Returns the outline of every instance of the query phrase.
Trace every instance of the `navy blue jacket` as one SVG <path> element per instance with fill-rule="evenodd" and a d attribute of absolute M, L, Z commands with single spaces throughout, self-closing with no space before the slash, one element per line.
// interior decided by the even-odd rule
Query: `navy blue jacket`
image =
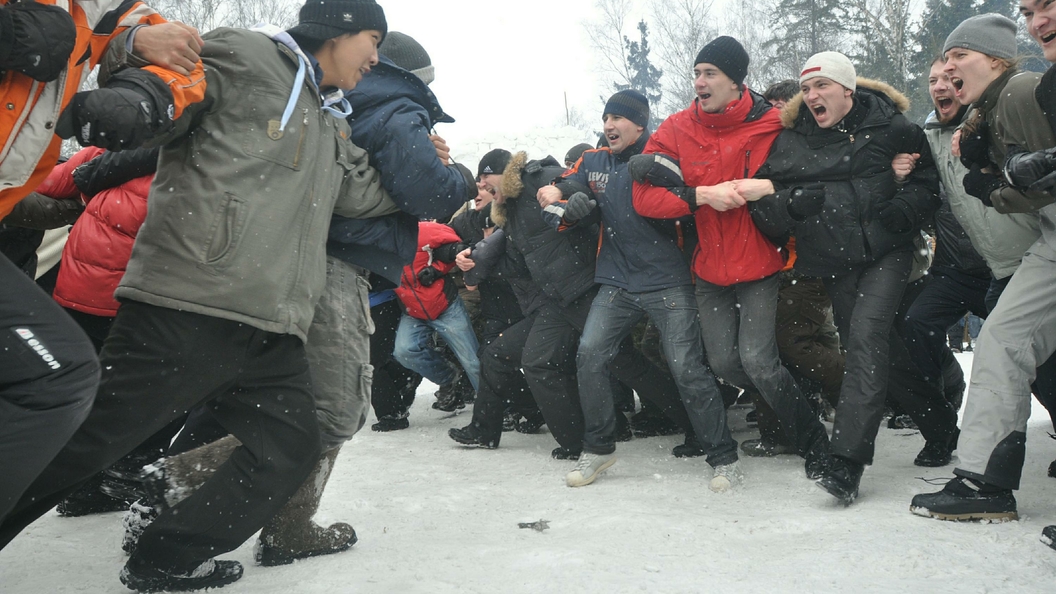
<path fill-rule="evenodd" d="M 379 56 L 379 62 L 346 97 L 354 110 L 348 121 L 352 129 L 352 142 L 368 152 L 371 166 L 381 172 L 381 183 L 402 213 L 379 219 L 351 220 L 335 215 L 332 220 L 328 253 L 356 265 L 364 267 L 398 283 L 401 268 L 411 262 L 406 253 L 394 252 L 377 243 L 375 225 L 386 219 L 392 219 L 381 224 L 400 235 L 391 242 L 398 246 L 417 246 L 417 219 L 446 220 L 468 200 L 477 194 L 472 173 L 460 164 L 444 166 L 437 157 L 435 148 L 428 136 L 433 125 L 438 122 L 454 122 L 441 109 L 434 95 L 419 78 L 397 66 L 384 56 Z M 413 247 L 408 254 L 413 259 Z"/>
<path fill-rule="evenodd" d="M 618 154 L 613 154 L 608 148 L 586 151 L 578 162 L 556 184 L 566 200 L 577 191 L 583 191 L 597 201 L 598 206 L 594 212 L 600 211 L 602 229 L 594 282 L 618 287 L 634 293 L 647 292 L 692 284 L 692 277 L 681 247 L 680 223 L 674 220 L 647 219 L 637 214 L 633 206 L 632 181 L 628 168 L 628 161 L 632 155 L 640 154 L 648 139 L 648 134 L 644 133 L 638 141 Z M 560 202 L 545 210 L 543 216 L 554 229 L 563 230 L 567 228 L 562 219 L 564 202 Z M 590 222 L 586 219 L 572 226 Z"/>

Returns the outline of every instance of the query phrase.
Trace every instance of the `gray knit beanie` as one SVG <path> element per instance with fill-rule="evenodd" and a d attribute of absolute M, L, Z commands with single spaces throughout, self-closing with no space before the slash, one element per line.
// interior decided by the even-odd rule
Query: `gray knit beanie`
<path fill-rule="evenodd" d="M 379 47 L 379 52 L 387 57 L 400 67 L 414 74 L 428 86 L 435 79 L 435 71 L 428 53 L 415 39 L 408 35 L 395 31 L 390 31 L 383 42 Z"/>
<path fill-rule="evenodd" d="M 965 20 L 954 29 L 947 38 L 943 48 L 943 55 L 953 48 L 963 48 L 979 52 L 995 58 L 1014 59 L 1017 54 L 1016 31 L 1016 23 L 1005 16 L 993 13 L 988 13 L 971 17 Z"/>

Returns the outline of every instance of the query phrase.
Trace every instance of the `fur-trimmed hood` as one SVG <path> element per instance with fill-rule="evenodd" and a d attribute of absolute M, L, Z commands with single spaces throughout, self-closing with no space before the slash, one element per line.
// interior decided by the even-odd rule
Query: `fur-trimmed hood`
<path fill-rule="evenodd" d="M 900 113 L 904 113 L 910 108 L 910 102 L 907 97 L 889 84 L 876 80 L 859 77 L 856 80 L 856 94 L 868 93 L 884 100 Z M 783 107 L 780 115 L 782 123 L 786 129 L 793 129 L 800 117 L 801 108 L 803 104 L 803 95 L 801 91 L 796 95 Z"/>
<path fill-rule="evenodd" d="M 518 151 L 511 158 L 503 172 L 500 186 L 500 190 L 504 199 L 504 204 L 493 203 L 492 207 L 491 218 L 497 227 L 504 227 L 507 221 L 506 212 L 506 201 L 517 199 L 524 188 L 521 177 L 524 169 L 528 162 L 528 154 L 524 151 Z"/>

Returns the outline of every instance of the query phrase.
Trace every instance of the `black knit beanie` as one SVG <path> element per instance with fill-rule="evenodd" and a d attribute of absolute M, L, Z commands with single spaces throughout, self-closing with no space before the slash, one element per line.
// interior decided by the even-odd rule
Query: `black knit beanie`
<path fill-rule="evenodd" d="M 412 37 L 397 31 L 390 31 L 383 42 L 379 47 L 379 52 L 391 60 L 398 66 L 416 75 L 428 86 L 435 78 L 434 68 L 429 55 L 423 47 Z"/>
<path fill-rule="evenodd" d="M 595 147 L 586 143 L 581 143 L 572 147 L 565 155 L 564 162 L 573 164 L 578 161 L 585 151 L 590 150 Z"/>
<path fill-rule="evenodd" d="M 647 128 L 649 123 L 650 113 L 648 99 L 641 93 L 632 89 L 626 89 L 617 92 L 609 98 L 602 113 L 617 115 L 627 118 L 639 126 Z"/>
<path fill-rule="evenodd" d="M 350 33 L 357 33 L 364 30 L 376 30 L 381 32 L 383 41 L 387 32 L 387 24 L 382 7 L 373 0 L 308 0 L 301 8 L 299 14 L 299 23 L 287 31 L 295 37 L 324 41 Z"/>
<path fill-rule="evenodd" d="M 501 175 L 512 157 L 510 152 L 500 148 L 492 150 L 485 154 L 479 163 L 477 175 L 478 179 L 484 175 L 490 175 L 492 174 Z"/>
<path fill-rule="evenodd" d="M 707 63 L 717 67 L 738 85 L 742 85 L 746 77 L 750 59 L 742 45 L 734 38 L 727 36 L 721 36 L 710 42 L 698 53 L 694 64 Z"/>

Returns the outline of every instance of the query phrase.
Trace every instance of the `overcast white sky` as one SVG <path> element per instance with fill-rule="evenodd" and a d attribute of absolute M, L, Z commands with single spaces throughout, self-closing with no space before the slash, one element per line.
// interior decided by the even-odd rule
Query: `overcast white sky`
<path fill-rule="evenodd" d="M 446 111 L 459 121 L 453 125 L 478 130 L 499 129 L 515 132 L 535 127 L 563 124 L 565 111 L 564 92 L 568 93 L 569 104 L 600 118 L 599 87 L 593 72 L 593 59 L 581 22 L 591 14 L 593 0 L 449 0 L 438 2 L 423 0 L 381 0 L 390 29 L 411 35 L 425 47 L 436 69 L 436 80 L 431 86 Z"/>

